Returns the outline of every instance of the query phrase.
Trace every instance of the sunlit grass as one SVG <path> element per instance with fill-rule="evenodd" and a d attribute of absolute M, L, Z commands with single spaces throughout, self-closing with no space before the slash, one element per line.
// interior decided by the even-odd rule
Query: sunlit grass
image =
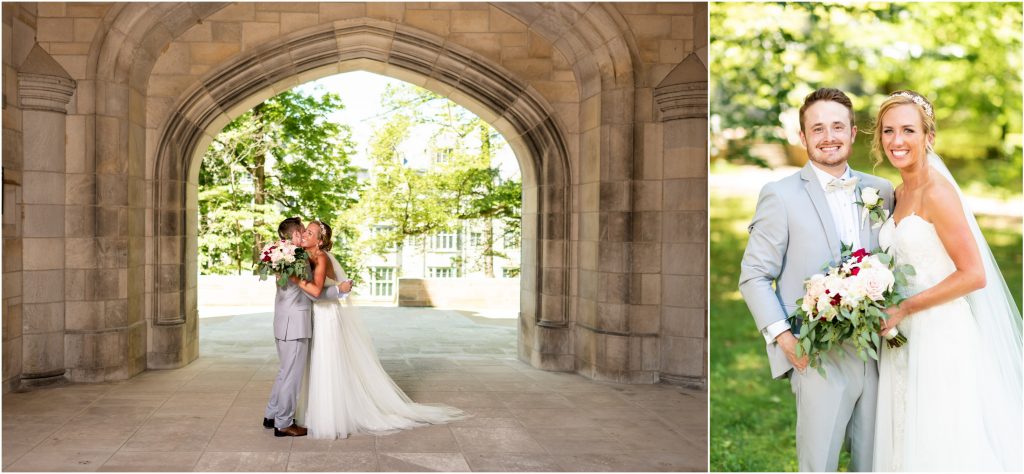
<path fill-rule="evenodd" d="M 796 471 L 795 434 L 795 412 L 794 399 L 788 380 L 772 380 L 764 347 L 764 343 L 737 288 L 740 262 L 746 243 L 746 227 L 752 216 L 756 202 L 756 197 L 719 197 L 712 194 L 710 200 L 711 266 L 710 308 L 711 370 L 710 393 L 711 400 L 710 467 L 712 471 Z M 1021 303 L 1022 265 L 1021 251 L 1022 241 L 1019 220 L 983 218 L 981 224 L 1019 307 Z M 840 468 L 844 470 L 850 458 L 845 453 L 840 462 Z"/>

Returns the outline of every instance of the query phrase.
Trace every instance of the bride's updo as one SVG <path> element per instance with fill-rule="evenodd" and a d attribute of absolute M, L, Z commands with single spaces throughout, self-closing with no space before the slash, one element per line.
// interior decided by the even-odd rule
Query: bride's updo
<path fill-rule="evenodd" d="M 882 117 L 892 108 L 903 105 L 915 105 L 919 113 L 925 136 L 934 135 L 936 131 L 936 124 L 932 104 L 925 97 L 918 93 L 910 90 L 901 90 L 892 93 L 881 105 L 876 116 L 873 129 L 872 146 L 872 154 L 876 165 L 882 163 L 885 157 L 881 142 L 882 138 Z M 927 152 L 932 152 L 930 143 L 927 147 Z"/>
<path fill-rule="evenodd" d="M 330 226 L 324 222 L 319 220 L 314 221 L 319 225 L 320 229 L 318 243 L 318 247 L 323 251 L 328 252 L 333 248 L 332 234 L 332 230 Z"/>

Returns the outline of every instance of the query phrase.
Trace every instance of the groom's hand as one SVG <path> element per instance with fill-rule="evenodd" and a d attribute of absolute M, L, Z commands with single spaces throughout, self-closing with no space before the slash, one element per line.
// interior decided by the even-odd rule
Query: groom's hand
<path fill-rule="evenodd" d="M 338 288 L 339 292 L 343 293 L 347 293 L 351 292 L 353 284 L 352 280 L 345 280 L 338 285 Z"/>
<path fill-rule="evenodd" d="M 791 331 L 787 330 L 779 334 L 776 338 L 776 342 L 783 350 L 790 363 L 801 373 L 805 370 L 809 362 L 809 358 L 806 354 L 798 358 L 796 355 L 797 338 L 793 335 Z"/>

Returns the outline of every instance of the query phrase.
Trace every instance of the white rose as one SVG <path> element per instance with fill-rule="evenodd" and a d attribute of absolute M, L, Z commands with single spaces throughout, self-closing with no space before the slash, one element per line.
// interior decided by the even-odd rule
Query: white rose
<path fill-rule="evenodd" d="M 276 264 L 281 262 L 280 261 L 284 258 L 284 254 L 281 248 L 277 248 L 272 252 L 271 257 L 272 262 Z"/>
<path fill-rule="evenodd" d="M 829 298 L 838 294 L 842 294 L 845 287 L 845 283 L 843 278 L 837 275 L 830 274 L 824 278 L 823 284 L 825 289 L 825 293 Z"/>
<path fill-rule="evenodd" d="M 805 295 L 802 301 L 801 308 L 806 314 L 811 314 L 816 306 L 817 298 L 809 295 Z"/>
<path fill-rule="evenodd" d="M 842 293 L 842 304 L 850 308 L 856 307 L 867 294 L 865 283 L 865 279 L 859 276 L 851 276 L 845 280 L 845 284 Z"/>
<path fill-rule="evenodd" d="M 882 263 L 877 255 L 871 255 L 864 258 L 860 264 L 862 269 L 873 268 L 887 268 L 887 265 Z"/>
<path fill-rule="evenodd" d="M 879 279 L 866 279 L 864 282 L 864 289 L 867 297 L 873 301 L 881 301 L 887 288 Z"/>
<path fill-rule="evenodd" d="M 822 274 L 814 274 L 805 283 L 806 291 L 806 295 L 816 299 L 824 293 L 826 276 Z"/>
<path fill-rule="evenodd" d="M 866 207 L 870 207 L 875 206 L 879 203 L 880 198 L 879 194 L 879 190 L 872 187 L 863 187 L 861 194 L 861 200 Z"/>
<path fill-rule="evenodd" d="M 824 297 L 817 300 L 817 307 L 818 319 L 824 318 L 829 321 L 833 319 L 836 313 L 835 309 L 831 304 L 831 299 L 827 297 Z"/>
<path fill-rule="evenodd" d="M 866 287 L 870 289 L 869 294 L 874 300 L 879 300 L 881 296 L 875 297 L 877 288 L 883 291 L 892 290 L 895 283 L 895 278 L 892 272 L 886 266 L 876 266 L 870 268 L 864 269 L 860 272 L 859 276 L 863 278 L 867 283 Z"/>

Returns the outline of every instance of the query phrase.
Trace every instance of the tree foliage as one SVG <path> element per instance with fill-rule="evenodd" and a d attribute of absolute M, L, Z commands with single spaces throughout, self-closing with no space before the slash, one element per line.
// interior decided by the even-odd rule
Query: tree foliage
<path fill-rule="evenodd" d="M 253 269 L 259 249 L 265 242 L 276 238 L 276 225 L 286 216 L 301 216 L 305 221 L 318 217 L 333 226 L 336 243 L 333 251 L 346 271 L 353 275 L 358 275 L 356 256 L 347 242 L 354 240 L 356 228 L 348 213 L 358 201 L 359 191 L 356 170 L 350 165 L 351 143 L 348 128 L 328 120 L 328 114 L 343 108 L 340 97 L 330 93 L 319 95 L 288 91 L 265 101 L 228 124 L 215 139 L 204 155 L 199 177 L 200 195 L 199 245 L 200 271 L 206 274 L 241 273 Z"/>
<path fill-rule="evenodd" d="M 434 173 L 421 171 L 405 166 L 398 146 L 407 139 L 411 122 L 410 118 L 402 113 L 396 113 L 374 133 L 371 143 L 371 155 L 374 167 L 361 209 L 364 222 L 383 224 L 387 226 L 375 234 L 371 244 L 374 252 L 383 253 L 387 248 L 397 247 L 400 256 L 405 242 L 408 238 L 422 236 L 432 232 L 450 229 L 451 217 L 448 213 L 449 205 L 434 184 Z"/>
<path fill-rule="evenodd" d="M 501 220 L 505 234 L 518 242 L 521 214 L 521 181 L 517 179 L 502 179 L 501 170 L 491 165 L 495 149 L 502 141 L 501 135 L 480 118 L 445 98 L 425 89 L 410 85 L 387 88 L 382 99 L 387 119 L 374 133 L 371 148 L 375 169 L 363 203 L 366 219 L 372 222 L 388 223 L 392 226 L 377 234 L 372 247 L 378 253 L 391 246 L 400 249 L 408 239 L 421 237 L 434 232 L 455 230 L 464 221 L 482 220 L 485 224 L 484 249 L 480 256 L 481 262 L 455 262 L 460 265 L 476 263 L 489 276 L 493 276 L 493 257 L 506 257 L 495 249 L 494 221 Z M 423 169 L 413 169 L 399 151 L 413 128 L 426 126 L 431 132 L 427 151 L 441 158 Z"/>
<path fill-rule="evenodd" d="M 262 244 L 276 237 L 276 224 L 286 216 L 300 216 L 307 221 L 316 217 L 332 225 L 335 237 L 334 253 L 351 277 L 361 274 L 361 258 L 366 249 L 380 254 L 395 246 L 400 250 L 408 239 L 456 229 L 468 220 L 503 221 L 502 228 L 518 242 L 522 183 L 517 179 L 503 179 L 500 170 L 491 165 L 494 149 L 502 144 L 500 135 L 482 120 L 447 99 L 415 86 L 388 87 L 382 100 L 386 110 L 371 139 L 369 150 L 372 167 L 370 179 L 362 184 L 349 160 L 354 147 L 349 129 L 330 120 L 330 114 L 344 108 L 339 96 L 333 93 L 289 91 L 261 103 L 226 126 L 205 153 L 200 172 L 200 270 L 206 274 L 251 272 Z M 419 127 L 432 129 L 427 152 L 441 152 L 448 158 L 428 167 L 410 167 L 400 148 L 415 138 L 409 133 Z M 504 256 L 495 251 L 493 230 L 487 234 L 482 266 L 493 276 L 493 256 Z M 357 223 L 382 225 L 373 232 L 367 249 L 359 238 Z"/>
<path fill-rule="evenodd" d="M 849 5 L 813 3 L 716 3 L 710 8 L 711 52 L 711 95 L 713 154 L 737 161 L 758 161 L 750 156 L 750 147 L 757 143 L 786 141 L 780 117 L 799 108 L 804 96 L 819 86 L 834 86 L 848 92 L 853 100 L 860 131 L 870 130 L 878 106 L 891 91 L 913 89 L 932 99 L 938 124 L 937 150 L 956 168 L 969 168 L 967 178 L 1020 190 L 1021 170 L 1021 40 L 1022 16 L 1020 3 L 861 3 Z M 863 137 L 855 147 L 855 161 L 866 165 L 870 139 Z"/>

